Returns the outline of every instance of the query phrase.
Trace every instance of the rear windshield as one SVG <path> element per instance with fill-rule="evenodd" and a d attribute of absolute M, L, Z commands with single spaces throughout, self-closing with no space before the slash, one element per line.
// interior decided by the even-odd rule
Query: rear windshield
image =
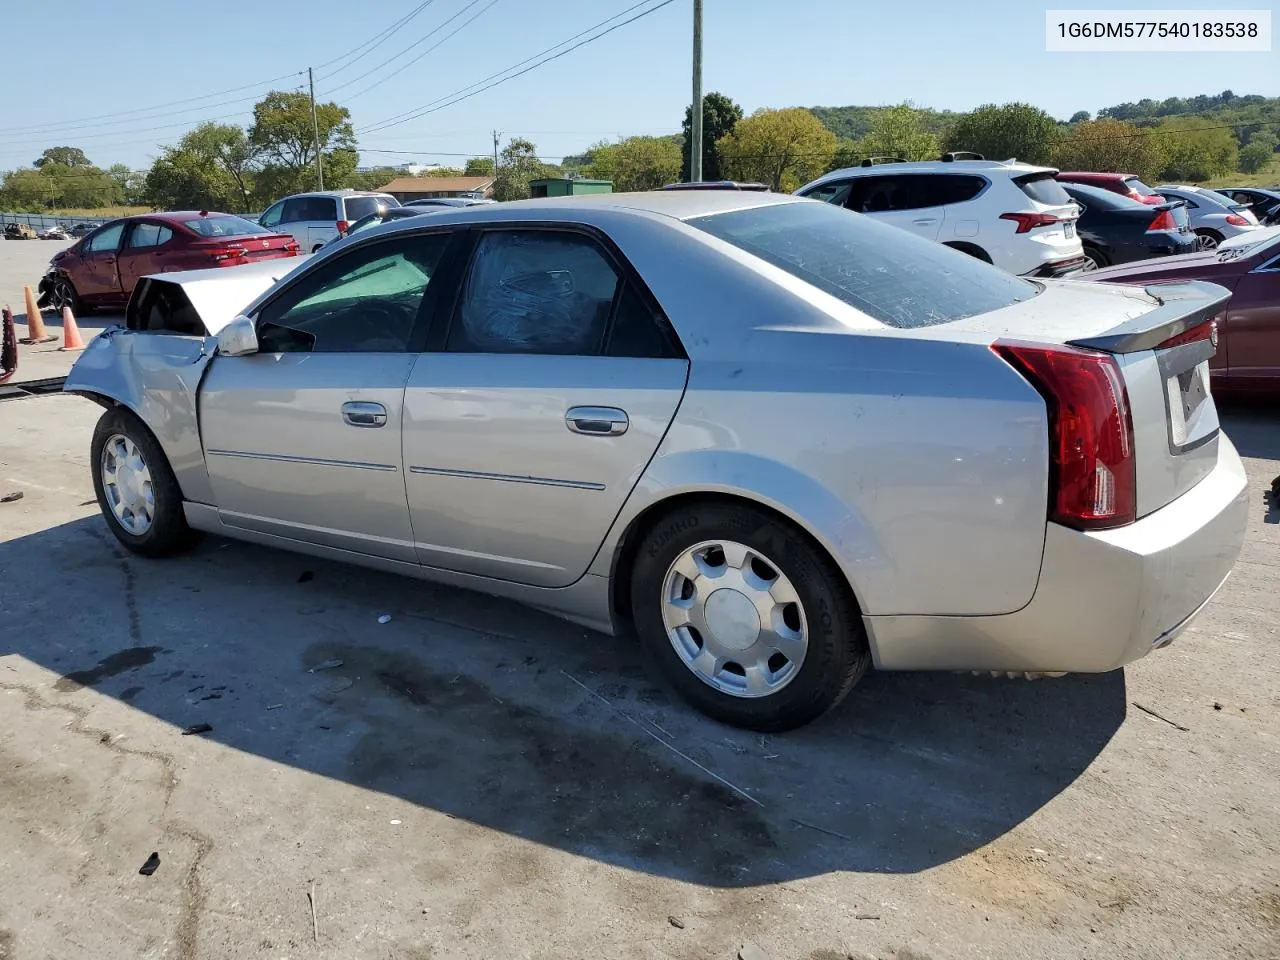
<path fill-rule="evenodd" d="M 1135 177 L 1125 179 L 1124 184 L 1127 188 L 1137 193 L 1142 196 L 1147 196 L 1156 195 L 1156 191 L 1139 179 Z"/>
<path fill-rule="evenodd" d="M 1016 178 L 1014 181 L 1026 196 L 1039 203 L 1049 205 L 1064 205 L 1072 202 L 1070 197 L 1051 172 L 1044 172 Z"/>
<path fill-rule="evenodd" d="M 204 237 L 227 237 L 270 233 L 271 231 L 254 222 L 232 215 L 211 214 L 211 215 L 190 220 L 183 221 L 184 226 Z"/>
<path fill-rule="evenodd" d="M 691 219 L 688 223 L 781 269 L 893 328 L 911 328 L 935 325 L 995 310 L 1037 295 L 1039 287 L 978 260 L 875 219 L 824 203 L 806 201 L 771 205 Z"/>
<path fill-rule="evenodd" d="M 346 219 L 351 222 L 375 212 L 380 208 L 394 207 L 398 205 L 394 198 L 373 196 L 362 196 L 345 198 Z"/>

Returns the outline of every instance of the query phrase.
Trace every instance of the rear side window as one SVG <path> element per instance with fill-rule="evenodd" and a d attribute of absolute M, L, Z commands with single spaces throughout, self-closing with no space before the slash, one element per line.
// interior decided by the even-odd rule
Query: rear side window
<path fill-rule="evenodd" d="M 336 223 L 339 218 L 335 199 L 331 197 L 304 197 L 291 198 L 285 201 L 281 222 L 310 222 L 315 221 Z"/>
<path fill-rule="evenodd" d="M 395 206 L 395 202 L 385 197 L 367 196 L 345 198 L 346 220 L 352 222 L 377 211 L 377 210 Z"/>
<path fill-rule="evenodd" d="M 1049 205 L 1065 205 L 1071 202 L 1071 198 L 1051 172 L 1044 172 L 1018 177 L 1013 181 L 1026 196 L 1039 203 Z"/>
<path fill-rule="evenodd" d="M 981 177 L 969 175 L 945 174 L 930 177 L 932 189 L 936 195 L 935 203 L 941 205 L 962 203 L 973 199 L 986 187 L 987 181 Z"/>
<path fill-rule="evenodd" d="M 818 186 L 802 195 L 808 198 L 843 206 L 848 197 L 850 188 L 850 181 L 833 181 Z"/>
<path fill-rule="evenodd" d="M 969 256 L 869 217 L 854 216 L 825 204 L 785 203 L 691 219 L 688 223 L 783 270 L 889 326 L 899 328 L 931 326 L 995 310 L 1037 295 L 1039 287 Z"/>

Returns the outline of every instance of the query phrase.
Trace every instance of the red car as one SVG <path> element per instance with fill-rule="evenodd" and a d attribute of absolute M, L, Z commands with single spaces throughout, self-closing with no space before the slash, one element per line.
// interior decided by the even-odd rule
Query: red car
<path fill-rule="evenodd" d="M 40 305 L 60 309 L 65 304 L 76 314 L 100 306 L 124 306 L 141 276 L 158 273 L 235 265 L 258 261 L 299 255 L 299 245 L 290 235 L 275 233 L 245 219 L 227 214 L 197 211 L 157 213 L 126 217 L 106 223 L 55 256 L 40 286 Z"/>
<path fill-rule="evenodd" d="M 1157 205 L 1164 203 L 1165 199 L 1132 174 L 1067 171 L 1057 173 L 1056 179 L 1062 182 L 1077 183 L 1096 187 L 1129 197 L 1144 204 Z"/>
<path fill-rule="evenodd" d="M 1178 256 L 1171 256 L 1099 269 L 1082 275 L 1080 279 L 1145 286 L 1158 296 L 1158 284 L 1194 280 L 1210 281 L 1233 292 L 1218 323 L 1218 348 L 1209 365 L 1214 389 L 1280 399 L 1280 227 L 1269 227 L 1224 241 L 1217 249 Z"/>

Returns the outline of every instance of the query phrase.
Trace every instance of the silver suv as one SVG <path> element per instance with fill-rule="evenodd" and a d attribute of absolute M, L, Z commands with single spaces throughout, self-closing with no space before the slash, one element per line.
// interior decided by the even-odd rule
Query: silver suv
<path fill-rule="evenodd" d="M 344 234 L 350 224 L 380 209 L 400 206 L 399 201 L 389 194 L 345 189 L 341 190 L 298 194 L 284 198 L 267 209 L 258 220 L 261 225 L 272 230 L 292 235 L 303 251 L 315 252 L 327 242 Z"/>

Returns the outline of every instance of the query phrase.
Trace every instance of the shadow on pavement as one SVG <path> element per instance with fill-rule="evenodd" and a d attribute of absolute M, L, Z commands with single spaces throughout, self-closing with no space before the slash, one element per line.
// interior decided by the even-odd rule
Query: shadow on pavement
<path fill-rule="evenodd" d="M 650 680 L 632 643 L 585 631 L 510 603 L 213 537 L 182 558 L 149 562 L 122 553 L 97 515 L 0 545 L 0 609 L 24 611 L 4 630 L 0 654 L 17 654 L 62 676 L 42 697 L 74 696 L 85 685 L 172 725 L 173 749 L 181 752 L 180 728 L 206 721 L 210 739 L 281 764 L 383 793 L 544 844 L 638 871 L 711 885 L 746 886 L 842 870 L 898 873 L 924 870 L 972 851 L 1015 827 L 1071 784 L 1101 751 L 1125 717 L 1123 672 L 1030 682 L 941 674 L 871 675 L 830 717 L 792 734 L 764 737 L 720 726 L 689 710 Z"/>
<path fill-rule="evenodd" d="M 1235 399 L 1220 400 L 1222 426 L 1243 457 L 1267 459 L 1280 459 L 1280 403 L 1268 403 L 1263 401 Z"/>

